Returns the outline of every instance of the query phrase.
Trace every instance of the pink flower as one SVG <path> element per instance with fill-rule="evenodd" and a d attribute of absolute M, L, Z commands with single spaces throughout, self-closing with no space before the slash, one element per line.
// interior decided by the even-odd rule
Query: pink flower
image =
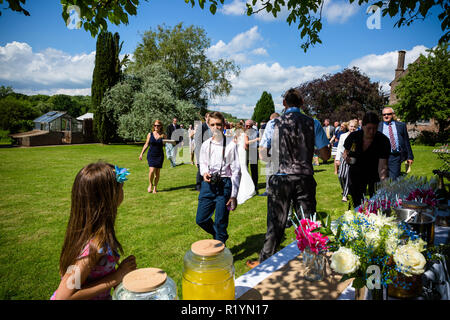
<path fill-rule="evenodd" d="M 317 254 L 322 251 L 326 251 L 328 249 L 326 245 L 328 242 L 328 237 L 324 236 L 319 232 L 310 232 L 321 226 L 319 224 L 308 219 L 302 219 L 300 222 L 300 226 L 295 230 L 297 242 L 298 247 L 300 251 L 304 251 L 308 246 L 313 253 Z"/>

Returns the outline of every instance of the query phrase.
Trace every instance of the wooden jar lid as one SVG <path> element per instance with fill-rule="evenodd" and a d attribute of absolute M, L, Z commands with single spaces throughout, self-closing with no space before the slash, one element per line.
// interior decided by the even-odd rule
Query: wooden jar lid
<path fill-rule="evenodd" d="M 207 239 L 209 240 L 201 240 L 196 242 L 191 245 L 191 251 L 195 254 L 201 256 L 214 256 L 218 254 L 224 250 L 225 246 L 221 241 L 217 240 Z"/>
<path fill-rule="evenodd" d="M 153 291 L 160 286 L 165 282 L 167 278 L 167 274 L 163 270 L 156 268 L 141 268 L 133 271 L 124 276 L 123 280 L 123 284 L 125 288 L 129 291 L 140 293 L 146 292 Z"/>

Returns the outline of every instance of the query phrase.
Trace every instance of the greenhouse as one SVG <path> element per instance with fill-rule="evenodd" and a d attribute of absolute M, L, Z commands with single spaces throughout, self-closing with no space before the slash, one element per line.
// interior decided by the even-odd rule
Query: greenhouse
<path fill-rule="evenodd" d="M 78 132 L 82 132 L 82 123 L 69 115 L 65 112 L 57 111 L 51 111 L 34 120 L 34 125 L 35 123 L 34 130 L 53 131 L 63 131 Z"/>

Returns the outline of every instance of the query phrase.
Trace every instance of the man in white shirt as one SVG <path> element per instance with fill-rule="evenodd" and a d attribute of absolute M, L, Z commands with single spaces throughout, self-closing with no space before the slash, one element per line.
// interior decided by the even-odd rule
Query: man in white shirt
<path fill-rule="evenodd" d="M 220 112 L 213 112 L 209 114 L 208 125 L 212 132 L 213 136 L 204 142 L 201 147 L 199 161 L 200 169 L 200 173 L 203 179 L 198 200 L 198 205 L 196 217 L 196 223 L 203 229 L 214 237 L 215 239 L 225 243 L 228 238 L 227 230 L 230 210 L 235 210 L 237 203 L 236 198 L 239 190 L 240 176 L 240 166 L 238 156 L 237 145 L 230 139 L 227 140 L 223 134 L 224 118 Z M 215 211 L 215 221 L 212 220 L 212 216 Z"/>

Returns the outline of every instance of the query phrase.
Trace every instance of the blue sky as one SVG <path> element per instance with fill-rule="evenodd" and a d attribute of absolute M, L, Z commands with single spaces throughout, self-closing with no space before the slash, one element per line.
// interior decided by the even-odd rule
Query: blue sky
<path fill-rule="evenodd" d="M 281 94 L 287 89 L 330 73 L 336 73 L 347 67 L 357 66 L 374 81 L 379 81 L 384 91 L 389 91 L 389 83 L 393 78 L 397 62 L 397 50 L 406 50 L 406 64 L 412 62 L 428 48 L 434 47 L 442 34 L 436 10 L 432 10 L 430 16 L 423 21 L 417 21 L 410 26 L 399 29 L 393 25 L 395 20 L 385 17 L 380 19 L 380 29 L 368 29 L 366 22 L 371 15 L 366 14 L 367 6 L 351 5 L 342 0 L 327 0 L 323 13 L 323 28 L 319 36 L 323 42 L 304 53 L 300 46 L 302 42 L 297 26 L 287 24 L 285 11 L 277 20 L 265 13 L 250 17 L 245 14 L 245 0 L 228 0 L 213 16 L 207 8 L 202 11 L 197 5 L 193 8 L 182 0 L 142 0 L 136 16 L 130 17 L 129 25 L 110 26 L 110 31 L 119 32 L 123 45 L 122 53 L 133 53 L 145 31 L 164 23 L 170 27 L 182 21 L 186 26 L 193 24 L 204 28 L 212 43 L 207 53 L 211 59 L 225 58 L 234 60 L 241 70 L 240 76 L 232 79 L 233 89 L 229 96 L 213 98 L 210 102 L 210 109 L 228 112 L 239 117 L 250 117 L 256 103 L 264 90 L 272 94 L 277 110 L 281 110 Z M 86 31 L 67 28 L 61 16 L 62 8 L 58 0 L 28 0 L 25 7 L 31 14 L 30 18 L 3 8 L 7 5 L 0 6 L 2 13 L 0 17 L 0 85 L 12 86 L 15 91 L 30 94 L 89 94 L 95 57 L 95 39 Z"/>

